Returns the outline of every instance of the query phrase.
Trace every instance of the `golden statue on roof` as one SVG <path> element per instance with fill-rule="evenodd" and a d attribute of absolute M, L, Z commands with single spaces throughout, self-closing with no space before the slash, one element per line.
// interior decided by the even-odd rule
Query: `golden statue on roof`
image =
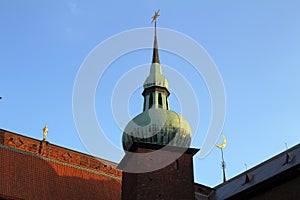
<path fill-rule="evenodd" d="M 46 125 L 43 129 L 43 140 L 46 141 L 46 137 L 48 133 L 48 126 Z"/>

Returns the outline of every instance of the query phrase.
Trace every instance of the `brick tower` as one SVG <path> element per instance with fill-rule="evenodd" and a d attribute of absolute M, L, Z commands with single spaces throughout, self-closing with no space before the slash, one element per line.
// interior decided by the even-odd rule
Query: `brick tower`
<path fill-rule="evenodd" d="M 143 112 L 129 122 L 124 131 L 122 140 L 125 155 L 118 167 L 123 170 L 122 191 L 122 200 L 153 199 L 194 199 L 193 156 L 199 149 L 189 148 L 191 141 L 192 132 L 189 123 L 179 114 L 170 110 L 169 102 L 168 98 L 170 94 L 167 79 L 163 76 L 159 58 L 158 46 L 156 30 L 156 20 L 158 13 L 157 11 L 152 19 L 155 23 L 154 32 L 154 43 L 152 61 L 150 68 L 150 73 L 143 84 L 144 90 L 142 94 L 144 98 Z"/>

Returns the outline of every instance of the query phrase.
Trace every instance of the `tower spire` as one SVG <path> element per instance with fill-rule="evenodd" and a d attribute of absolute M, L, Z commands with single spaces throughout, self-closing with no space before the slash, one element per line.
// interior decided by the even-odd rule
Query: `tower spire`
<path fill-rule="evenodd" d="M 152 18 L 152 24 L 154 21 L 154 41 L 153 52 L 152 63 L 160 63 L 158 49 L 157 35 L 156 30 L 156 21 L 158 16 L 160 16 L 159 13 L 160 10 L 158 10 L 158 12 L 157 10 Z"/>
<path fill-rule="evenodd" d="M 128 123 L 123 134 L 123 146 L 126 151 L 136 151 L 131 149 L 131 148 L 134 143 L 141 143 L 157 145 L 169 145 L 179 147 L 190 147 L 192 132 L 188 122 L 179 114 L 173 111 L 171 111 L 168 98 L 170 94 L 168 90 L 168 80 L 163 76 L 162 67 L 159 61 L 158 52 L 158 46 L 156 28 L 156 21 L 159 14 L 159 10 L 155 12 L 152 18 L 152 24 L 154 21 L 154 45 L 152 62 L 150 65 L 150 72 L 143 85 L 144 90 L 143 90 L 142 94 L 144 98 L 143 108 L 143 112 Z M 134 167 L 136 162 L 132 160 Z"/>
<path fill-rule="evenodd" d="M 157 18 L 159 15 L 159 9 L 158 12 L 157 10 L 152 18 L 152 24 L 154 21 L 154 42 L 153 53 L 152 62 L 150 68 L 150 73 L 146 80 L 145 81 L 143 86 L 144 88 L 143 94 L 144 98 L 144 104 L 143 111 L 154 108 L 159 108 L 167 110 L 169 110 L 169 104 L 168 97 L 170 93 L 169 94 L 168 87 L 168 82 L 162 73 L 162 67 L 160 64 L 159 56 L 158 51 L 158 46 L 156 30 L 156 22 Z"/>

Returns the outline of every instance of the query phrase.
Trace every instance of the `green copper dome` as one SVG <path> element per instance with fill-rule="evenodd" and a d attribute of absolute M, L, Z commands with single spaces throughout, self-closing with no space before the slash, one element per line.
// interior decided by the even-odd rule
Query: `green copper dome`
<path fill-rule="evenodd" d="M 168 145 L 182 147 L 189 147 L 190 143 L 191 143 L 192 133 L 189 123 L 180 115 L 175 112 L 169 110 L 159 109 L 148 109 L 134 118 L 134 119 L 129 122 L 124 131 L 122 140 L 123 142 L 123 149 L 128 150 L 134 142 L 140 142 L 153 144 L 164 145 Z"/>

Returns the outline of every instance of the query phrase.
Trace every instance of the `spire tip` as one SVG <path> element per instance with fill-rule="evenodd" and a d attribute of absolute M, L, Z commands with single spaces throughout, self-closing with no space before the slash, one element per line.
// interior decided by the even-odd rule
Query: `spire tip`
<path fill-rule="evenodd" d="M 159 10 L 155 12 L 154 16 L 152 18 L 152 24 L 154 21 L 154 43 L 153 54 L 152 63 L 160 63 L 158 51 L 158 45 L 157 40 L 156 25 L 157 17 L 161 15 L 159 15 L 160 10 L 159 8 Z"/>

